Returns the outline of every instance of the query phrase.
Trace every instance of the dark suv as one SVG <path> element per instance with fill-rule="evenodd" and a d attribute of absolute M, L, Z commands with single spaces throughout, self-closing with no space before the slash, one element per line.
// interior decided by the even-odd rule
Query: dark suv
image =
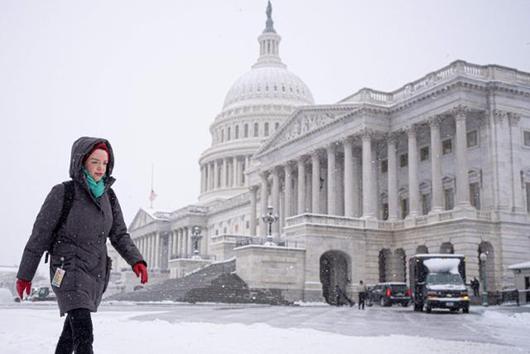
<path fill-rule="evenodd" d="M 404 307 L 408 306 L 411 301 L 411 292 L 405 283 L 399 282 L 390 282 L 386 283 L 380 283 L 373 286 L 369 292 L 368 297 L 368 301 L 372 303 L 377 303 L 383 306 L 390 306 L 394 304 L 400 304 Z"/>

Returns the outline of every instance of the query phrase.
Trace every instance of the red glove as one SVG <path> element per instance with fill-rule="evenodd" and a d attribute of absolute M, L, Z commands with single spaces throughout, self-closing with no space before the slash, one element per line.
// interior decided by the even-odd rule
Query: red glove
<path fill-rule="evenodd" d="M 146 264 L 145 266 L 144 262 L 138 262 L 133 266 L 133 270 L 137 277 L 140 277 L 141 283 L 144 284 L 148 282 L 148 274 Z"/>
<path fill-rule="evenodd" d="M 23 299 L 24 291 L 26 291 L 26 294 L 29 296 L 31 292 L 31 281 L 29 281 L 21 279 L 17 279 L 16 284 L 16 289 L 20 299 L 22 300 Z"/>

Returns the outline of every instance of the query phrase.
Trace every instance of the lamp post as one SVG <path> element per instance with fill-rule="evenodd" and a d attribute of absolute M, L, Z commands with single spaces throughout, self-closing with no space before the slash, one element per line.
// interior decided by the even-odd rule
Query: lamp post
<path fill-rule="evenodd" d="M 192 227 L 192 237 L 191 237 L 193 244 L 193 258 L 197 259 L 201 257 L 199 255 L 198 244 L 200 239 L 202 238 L 201 233 L 201 227 L 197 225 L 196 225 Z"/>
<path fill-rule="evenodd" d="M 482 265 L 481 270 L 482 268 L 482 282 L 483 286 L 482 297 L 482 305 L 487 307 L 488 305 L 487 281 L 486 263 L 487 259 L 487 254 L 488 253 L 484 252 L 479 255 L 479 258 Z"/>
<path fill-rule="evenodd" d="M 275 245 L 273 241 L 272 232 L 272 224 L 278 220 L 279 216 L 273 214 L 273 207 L 268 205 L 267 210 L 267 214 L 266 214 L 262 216 L 262 220 L 268 225 L 267 230 L 266 242 L 265 245 L 268 246 L 273 246 Z"/>

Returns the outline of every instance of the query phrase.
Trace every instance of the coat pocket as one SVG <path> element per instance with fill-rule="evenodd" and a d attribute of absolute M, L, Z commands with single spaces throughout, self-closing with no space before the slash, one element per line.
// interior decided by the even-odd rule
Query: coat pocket
<path fill-rule="evenodd" d="M 103 294 L 105 292 L 108 286 L 110 279 L 111 272 L 112 268 L 112 260 L 111 258 L 107 256 L 106 263 L 106 268 L 105 281 L 103 290 Z"/>
<path fill-rule="evenodd" d="M 52 289 L 62 291 L 71 290 L 75 289 L 75 267 L 75 257 L 71 256 L 52 255 L 50 263 L 50 281 L 53 279 L 58 268 L 61 268 L 65 271 L 60 287 L 52 285 Z"/>

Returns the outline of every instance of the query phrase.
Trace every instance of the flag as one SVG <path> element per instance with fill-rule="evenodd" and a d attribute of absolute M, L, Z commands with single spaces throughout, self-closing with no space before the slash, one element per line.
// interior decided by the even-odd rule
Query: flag
<path fill-rule="evenodd" d="M 149 196 L 149 200 L 152 202 L 156 199 L 157 195 L 153 189 L 152 188 Z"/>

